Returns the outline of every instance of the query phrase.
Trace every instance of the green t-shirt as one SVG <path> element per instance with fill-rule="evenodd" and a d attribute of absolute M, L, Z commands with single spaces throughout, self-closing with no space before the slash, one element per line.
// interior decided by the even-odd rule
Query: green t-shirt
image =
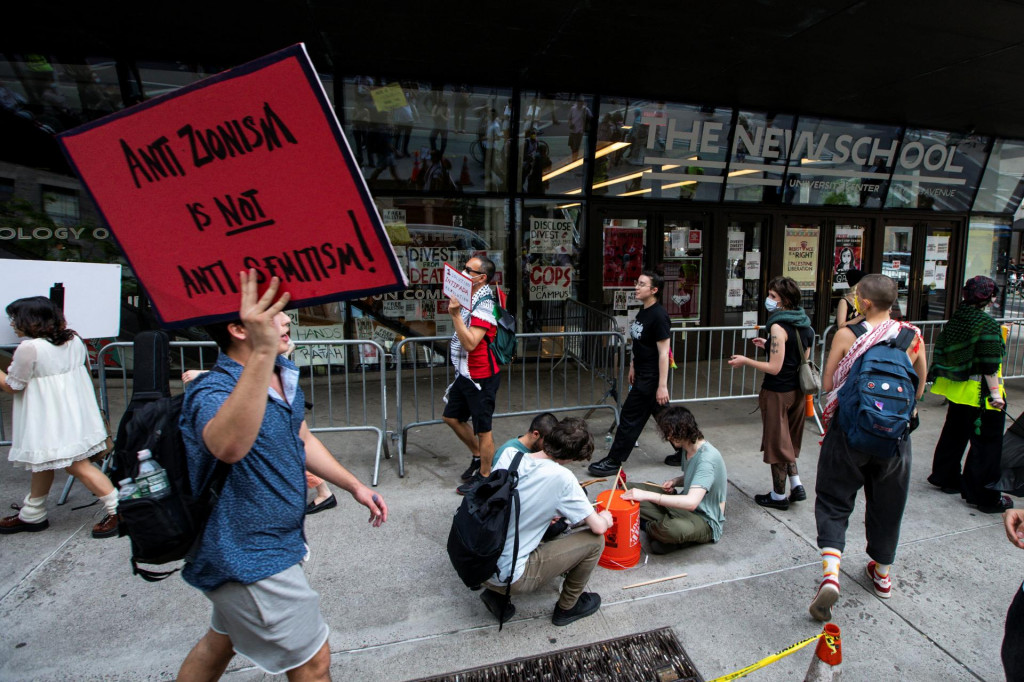
<path fill-rule="evenodd" d="M 719 451 L 706 441 L 690 459 L 684 458 L 682 462 L 682 469 L 684 476 L 682 494 L 688 494 L 692 486 L 703 488 L 707 492 L 694 511 L 707 521 L 712 530 L 713 538 L 716 542 L 720 539 L 725 518 L 725 508 L 727 488 L 727 475 L 725 463 Z"/>

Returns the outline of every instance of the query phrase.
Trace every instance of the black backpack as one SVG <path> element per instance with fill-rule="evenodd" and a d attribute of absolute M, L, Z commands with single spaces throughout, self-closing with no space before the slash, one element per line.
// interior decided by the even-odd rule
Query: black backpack
<path fill-rule="evenodd" d="M 119 535 L 130 537 L 132 572 L 150 582 L 163 580 L 179 570 L 156 572 L 141 568 L 138 564 L 163 564 L 186 558 L 197 547 L 207 520 L 231 466 L 219 460 L 205 488 L 199 495 L 194 495 L 190 483 L 186 453 L 179 426 L 184 395 L 171 396 L 167 379 L 168 339 L 164 332 L 143 332 L 135 340 L 135 390 L 118 428 L 110 475 L 116 483 L 126 478 L 137 478 L 139 464 L 136 453 L 144 449 L 151 450 L 152 458 L 167 472 L 171 493 L 160 500 L 146 497 L 119 501 Z"/>
<path fill-rule="evenodd" d="M 450 560 L 458 575 L 469 588 L 476 589 L 497 572 L 497 563 L 505 545 L 513 504 L 515 508 L 515 530 L 511 568 L 507 577 L 502 580 L 506 583 L 505 599 L 502 609 L 503 614 L 510 600 L 510 590 L 519 552 L 519 524 L 520 506 L 517 488 L 519 475 L 517 470 L 524 453 L 518 452 L 508 469 L 492 471 L 489 477 L 465 495 L 453 521 L 448 540 L 447 549 Z"/>

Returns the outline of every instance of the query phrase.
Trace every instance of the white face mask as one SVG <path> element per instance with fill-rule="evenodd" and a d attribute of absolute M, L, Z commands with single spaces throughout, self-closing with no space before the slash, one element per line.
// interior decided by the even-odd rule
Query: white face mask
<path fill-rule="evenodd" d="M 769 297 L 766 298 L 764 303 L 765 307 L 769 312 L 774 311 L 779 308 L 779 302 Z"/>

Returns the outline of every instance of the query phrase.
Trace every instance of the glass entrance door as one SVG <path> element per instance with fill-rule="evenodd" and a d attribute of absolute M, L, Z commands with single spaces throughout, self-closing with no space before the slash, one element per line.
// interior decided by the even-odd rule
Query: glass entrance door
<path fill-rule="evenodd" d="M 949 265 L 953 233 L 952 227 L 940 224 L 929 224 L 923 228 L 924 240 L 923 258 L 920 282 L 921 297 L 916 317 L 910 319 L 927 320 L 940 320 L 947 319 L 947 283 L 946 276 Z"/>
<path fill-rule="evenodd" d="M 692 217 L 679 217 L 661 214 L 660 218 L 662 231 L 660 263 L 665 279 L 661 302 L 673 323 L 684 322 L 698 325 L 702 314 L 703 292 L 703 259 L 707 234 L 703 219 Z"/>
<path fill-rule="evenodd" d="M 884 232 L 882 262 L 882 274 L 890 277 L 897 282 L 897 302 L 893 309 L 894 317 L 897 310 L 908 319 L 916 320 L 925 318 L 918 317 L 911 313 L 910 302 L 912 265 L 914 264 L 912 250 L 913 246 L 914 226 L 908 225 L 886 224 Z"/>

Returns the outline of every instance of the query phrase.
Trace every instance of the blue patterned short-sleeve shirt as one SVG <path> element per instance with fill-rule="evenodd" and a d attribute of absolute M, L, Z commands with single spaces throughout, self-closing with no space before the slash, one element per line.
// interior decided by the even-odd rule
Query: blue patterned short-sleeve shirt
<path fill-rule="evenodd" d="M 202 591 L 210 591 L 229 581 L 250 584 L 275 574 L 299 562 L 306 552 L 303 527 L 306 501 L 305 452 L 299 433 L 304 416 L 304 396 L 298 385 L 298 370 L 289 360 L 279 357 L 276 364 L 285 392 L 286 402 L 269 388 L 266 410 L 259 434 L 250 452 L 240 461 L 232 464 L 220 498 L 213 510 L 195 559 L 187 564 L 181 575 L 188 583 Z M 242 372 L 242 366 L 222 352 L 216 364 L 222 371 L 211 371 L 188 388 L 183 404 L 180 426 L 187 453 L 191 486 L 200 491 L 213 471 L 215 459 L 206 448 L 202 438 L 203 429 L 216 414 L 233 390 Z"/>

